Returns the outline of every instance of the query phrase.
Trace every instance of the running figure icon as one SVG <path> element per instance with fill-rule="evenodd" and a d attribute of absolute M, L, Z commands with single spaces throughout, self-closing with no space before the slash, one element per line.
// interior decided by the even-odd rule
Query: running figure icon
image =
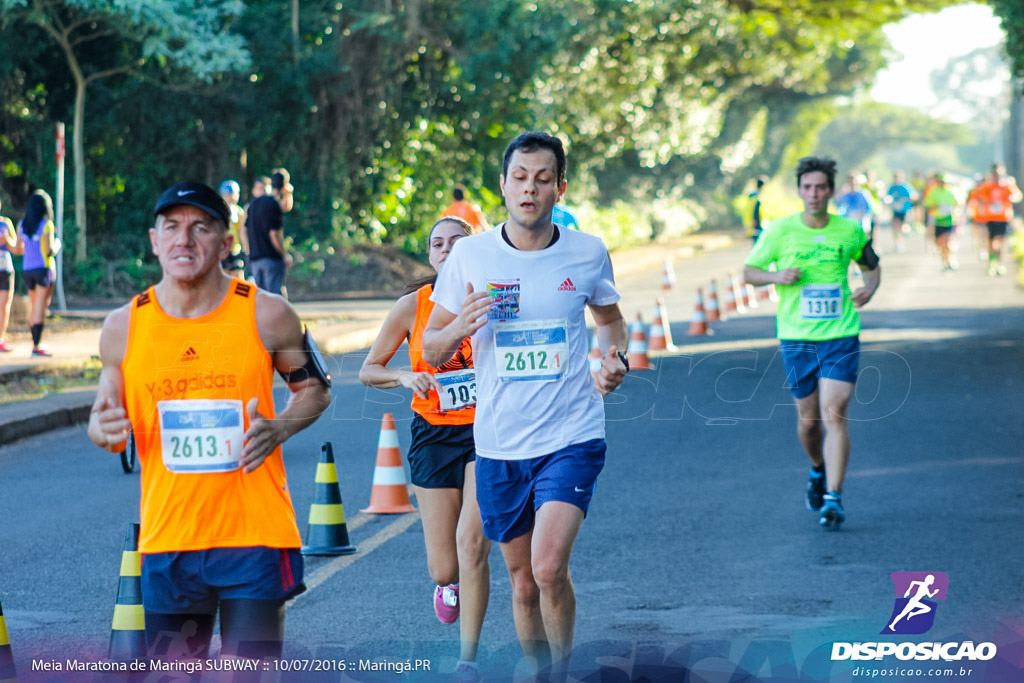
<path fill-rule="evenodd" d="M 921 600 L 926 597 L 930 598 L 939 593 L 938 587 L 933 591 L 929 590 L 935 581 L 935 576 L 929 573 L 923 581 L 914 581 L 910 583 L 903 597 L 906 598 L 910 597 L 904 608 L 899 614 L 889 625 L 889 630 L 895 632 L 895 625 L 904 618 L 909 621 L 913 617 L 931 612 L 933 608 Z M 909 596 L 916 588 L 915 596 Z"/>

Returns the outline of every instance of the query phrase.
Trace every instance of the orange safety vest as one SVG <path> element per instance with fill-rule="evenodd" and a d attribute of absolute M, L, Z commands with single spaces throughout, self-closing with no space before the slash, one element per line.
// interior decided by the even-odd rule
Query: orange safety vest
<path fill-rule="evenodd" d="M 440 367 L 436 368 L 422 360 L 423 347 L 422 343 L 423 333 L 435 304 L 430 299 L 433 286 L 428 284 L 416 291 L 417 303 L 415 323 L 409 339 L 409 353 L 413 372 L 427 372 L 434 374 L 473 368 L 472 347 L 469 337 L 464 339 L 455 355 Z M 475 406 L 446 412 L 440 410 L 440 400 L 436 392 L 431 392 L 425 400 L 414 393 L 410 407 L 432 425 L 464 425 L 473 424 L 475 417 Z"/>
<path fill-rule="evenodd" d="M 141 531 L 139 550 L 144 553 L 200 550 L 223 547 L 265 546 L 275 548 L 297 548 L 302 545 L 288 488 L 281 447 L 277 447 L 255 471 L 179 471 L 203 463 L 204 448 L 217 441 L 202 422 L 202 411 L 179 413 L 175 430 L 168 421 L 161 422 L 160 412 L 174 406 L 205 405 L 183 401 L 211 400 L 241 402 L 242 429 L 250 427 L 244 406 L 255 396 L 262 415 L 274 417 L 272 358 L 260 339 L 255 316 L 256 286 L 234 279 L 224 301 L 213 311 L 194 319 L 173 318 L 160 307 L 153 286 L 132 300 L 127 349 L 121 367 L 125 380 L 125 405 L 131 422 L 141 467 Z M 223 412 L 230 419 L 237 416 L 234 407 Z M 219 443 L 219 457 L 231 446 Z M 162 438 L 162 424 L 166 426 L 167 438 Z"/>

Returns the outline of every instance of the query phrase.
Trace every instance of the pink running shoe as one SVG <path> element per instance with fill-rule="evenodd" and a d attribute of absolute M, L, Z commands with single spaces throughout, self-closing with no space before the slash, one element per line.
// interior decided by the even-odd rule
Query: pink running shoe
<path fill-rule="evenodd" d="M 10 352 L 15 349 L 4 341 L 0 341 L 0 352 Z"/>
<path fill-rule="evenodd" d="M 54 355 L 48 350 L 44 347 L 34 347 L 32 350 L 31 355 L 35 357 L 50 357 Z"/>
<path fill-rule="evenodd" d="M 447 586 L 436 586 L 434 593 L 434 607 L 436 615 L 441 622 L 447 624 L 452 624 L 458 619 L 459 613 L 458 593 L 459 589 L 458 584 L 452 584 Z"/>

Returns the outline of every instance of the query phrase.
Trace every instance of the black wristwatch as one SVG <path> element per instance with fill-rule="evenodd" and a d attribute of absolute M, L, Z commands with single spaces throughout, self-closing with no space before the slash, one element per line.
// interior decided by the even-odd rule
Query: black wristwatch
<path fill-rule="evenodd" d="M 617 351 L 617 355 L 620 360 L 624 365 L 626 369 L 626 372 L 629 372 L 630 366 L 627 355 L 621 351 Z"/>

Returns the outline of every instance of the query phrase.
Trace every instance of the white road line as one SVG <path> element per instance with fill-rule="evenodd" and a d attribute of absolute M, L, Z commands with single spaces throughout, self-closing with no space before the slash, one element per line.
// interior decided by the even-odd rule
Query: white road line
<path fill-rule="evenodd" d="M 310 594 L 314 589 L 339 572 L 370 553 L 388 541 L 406 530 L 421 519 L 419 510 L 415 512 L 404 514 L 369 538 L 357 544 L 358 552 L 352 555 L 340 556 L 332 560 L 309 575 L 304 582 L 306 586 L 306 591 L 288 602 L 289 606 L 306 595 Z M 361 513 L 355 516 L 351 523 L 345 523 L 349 530 L 356 528 L 367 522 L 370 516 Z"/>

